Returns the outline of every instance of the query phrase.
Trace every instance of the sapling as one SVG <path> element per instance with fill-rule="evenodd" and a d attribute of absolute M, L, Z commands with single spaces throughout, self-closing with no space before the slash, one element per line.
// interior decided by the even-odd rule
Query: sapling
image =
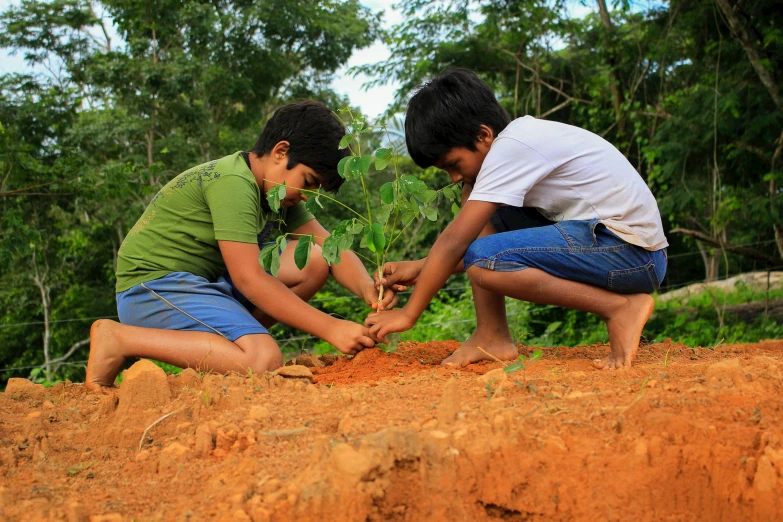
<path fill-rule="evenodd" d="M 520 354 L 517 361 L 503 368 L 506 373 L 513 373 L 521 370 L 523 373 L 523 379 L 526 384 L 526 365 L 533 361 L 541 359 L 543 355 L 542 350 L 538 349 L 527 356 Z"/>
<path fill-rule="evenodd" d="M 377 270 L 380 279 L 390 248 L 419 216 L 432 221 L 438 220 L 437 202 L 441 196 L 452 202 L 453 213 L 459 212 L 460 188 L 452 183 L 437 191 L 431 189 L 413 174 L 400 175 L 398 161 L 400 157 L 383 122 L 376 122 L 375 126 L 369 125 L 363 115 L 354 115 L 350 109 L 340 109 L 339 113 L 346 116 L 347 121 L 343 121 L 349 131 L 340 141 L 339 148 L 349 150 L 350 154 L 340 161 L 337 168 L 339 175 L 347 181 L 358 181 L 361 185 L 365 208 L 355 209 L 318 190 L 301 189 L 308 197 L 305 208 L 314 213 L 323 208 L 322 199 L 330 201 L 342 207 L 350 214 L 350 218 L 342 220 L 323 242 L 322 255 L 329 265 L 338 264 L 343 253 L 352 250 Z M 279 235 L 275 242 L 264 247 L 259 254 L 259 263 L 276 276 L 280 266 L 280 256 L 293 233 Z M 309 260 L 313 244 L 317 238 L 313 235 L 299 235 L 294 257 L 297 268 L 303 269 Z M 369 176 L 373 165 L 375 172 L 385 171 L 390 165 L 394 170 L 394 180 L 383 184 L 378 191 L 379 204 L 369 188 Z M 286 186 L 283 182 L 267 191 L 267 200 L 273 212 L 280 212 L 280 201 L 286 196 Z M 382 132 L 391 145 L 367 153 L 361 149 L 367 136 Z M 360 238 L 359 247 L 369 251 L 366 255 L 354 249 L 356 237 Z M 378 303 L 382 301 L 383 291 L 382 285 L 379 289 Z"/>

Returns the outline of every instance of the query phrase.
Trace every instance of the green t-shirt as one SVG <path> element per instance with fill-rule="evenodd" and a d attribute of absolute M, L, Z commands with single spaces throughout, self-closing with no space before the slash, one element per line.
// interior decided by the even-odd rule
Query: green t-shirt
<path fill-rule="evenodd" d="M 268 220 L 281 220 L 281 231 L 290 232 L 314 218 L 301 201 L 296 206 L 281 210 L 279 217 L 261 203 L 261 190 L 240 151 L 229 156 L 194 167 L 178 175 L 159 191 L 122 243 L 118 256 L 116 291 L 121 292 L 141 283 L 153 280 L 174 272 L 188 272 L 214 281 L 227 270 L 216 240 L 224 240 L 255 244 L 260 233 Z"/>

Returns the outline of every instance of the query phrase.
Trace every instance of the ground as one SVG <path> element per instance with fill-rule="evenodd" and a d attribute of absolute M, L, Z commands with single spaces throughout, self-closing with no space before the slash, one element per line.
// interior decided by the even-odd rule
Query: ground
<path fill-rule="evenodd" d="M 369 349 L 352 358 L 303 357 L 283 375 L 224 376 L 199 374 L 191 369 L 172 377 L 145 360 L 126 370 L 122 384 L 112 396 L 90 393 L 80 384 L 67 383 L 46 389 L 23 380 L 12 380 L 0 398 L 0 521 L 35 520 L 100 521 L 138 520 L 335 521 L 503 520 L 766 521 L 783 519 L 783 340 L 696 350 L 670 341 L 641 347 L 634 368 L 618 371 L 593 370 L 591 361 L 607 353 L 607 347 L 545 348 L 543 358 L 529 363 L 524 372 L 505 373 L 500 362 L 484 362 L 461 369 L 443 369 L 437 363 L 459 345 L 452 341 L 402 344 L 394 354 Z"/>

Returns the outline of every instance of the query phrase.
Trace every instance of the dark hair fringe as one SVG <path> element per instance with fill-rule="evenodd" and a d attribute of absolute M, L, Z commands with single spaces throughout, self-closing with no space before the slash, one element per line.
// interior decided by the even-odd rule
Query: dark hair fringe
<path fill-rule="evenodd" d="M 481 125 L 486 125 L 492 129 L 496 136 L 509 124 L 511 119 L 508 113 L 498 102 L 491 88 L 472 71 L 464 68 L 450 68 L 423 85 L 410 100 L 406 112 L 405 129 L 408 152 L 416 164 L 423 169 L 432 166 L 454 147 L 463 147 L 473 151 L 477 149 L 475 144 Z"/>
<path fill-rule="evenodd" d="M 267 123 L 253 148 L 253 152 L 260 156 L 267 154 L 272 151 L 276 144 L 282 141 L 289 141 L 287 169 L 292 169 L 301 163 L 314 170 L 321 178 L 323 189 L 328 192 L 336 192 L 345 180 L 336 172 L 339 161 L 348 154 L 347 150 L 338 149 L 339 142 L 346 132 L 344 125 L 323 103 L 308 100 L 286 105 L 277 109 Z"/>

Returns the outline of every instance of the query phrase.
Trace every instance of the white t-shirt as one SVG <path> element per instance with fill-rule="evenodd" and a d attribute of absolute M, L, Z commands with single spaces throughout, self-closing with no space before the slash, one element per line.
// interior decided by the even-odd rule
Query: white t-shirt
<path fill-rule="evenodd" d="M 526 116 L 511 122 L 497 137 L 483 163 L 469 199 L 518 206 L 535 207 L 546 217 L 554 221 L 596 219 L 625 241 L 652 251 L 659 250 L 668 246 L 656 200 L 648 187 L 628 160 L 610 143 L 589 131 L 573 126 Z"/>

